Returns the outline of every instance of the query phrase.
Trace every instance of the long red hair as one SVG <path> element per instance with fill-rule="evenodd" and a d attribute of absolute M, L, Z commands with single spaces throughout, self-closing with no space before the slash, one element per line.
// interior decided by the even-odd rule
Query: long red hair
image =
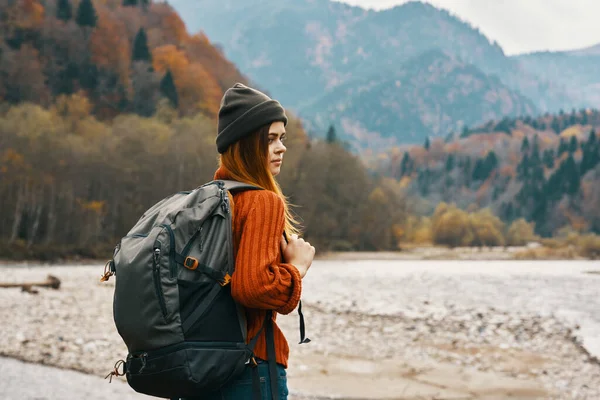
<path fill-rule="evenodd" d="M 290 212 L 290 205 L 287 199 L 283 193 L 280 186 L 271 173 L 269 169 L 269 134 L 270 124 L 262 127 L 252 134 L 241 139 L 230 145 L 224 153 L 220 155 L 219 164 L 225 168 L 230 174 L 233 180 L 254 185 L 273 192 L 277 194 L 282 200 L 284 205 L 285 227 L 284 229 L 287 236 L 300 233 L 297 227 L 298 222 Z"/>

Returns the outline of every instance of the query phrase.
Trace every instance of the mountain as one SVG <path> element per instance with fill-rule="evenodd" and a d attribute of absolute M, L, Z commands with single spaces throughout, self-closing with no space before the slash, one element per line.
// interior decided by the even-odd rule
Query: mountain
<path fill-rule="evenodd" d="M 392 74 L 381 74 L 362 81 L 356 81 L 338 86 L 316 102 L 302 109 L 306 115 L 308 130 L 325 132 L 328 125 L 337 121 L 347 141 L 358 151 L 369 149 L 379 151 L 401 143 L 423 143 L 428 136 L 440 136 L 500 115 L 521 115 L 534 113 L 535 107 L 530 100 L 509 89 L 496 78 L 485 74 L 475 66 L 460 61 L 438 50 L 431 50 L 408 61 Z"/>
<path fill-rule="evenodd" d="M 410 2 L 384 11 L 374 11 L 327 0 L 297 0 L 290 2 L 271 0 L 225 0 L 217 2 L 208 1 L 172 0 L 171 4 L 179 11 L 190 30 L 202 30 L 214 42 L 219 43 L 226 55 L 255 82 L 265 87 L 286 105 L 298 110 L 309 121 L 311 105 L 331 99 L 331 93 L 343 93 L 338 88 L 348 84 L 368 81 L 372 76 L 387 75 L 392 76 L 408 62 L 429 51 L 437 49 L 467 64 L 471 64 L 492 79 L 499 79 L 517 98 L 520 94 L 529 98 L 538 110 L 544 111 L 587 106 L 586 100 L 576 91 L 568 91 L 568 84 L 560 80 L 544 80 L 522 65 L 519 59 L 507 57 L 499 45 L 492 42 L 476 29 L 445 11 L 421 2 Z M 423 130 L 421 136 L 431 133 Z"/>
<path fill-rule="evenodd" d="M 574 55 L 600 55 L 600 43 L 598 43 L 598 44 L 590 46 L 586 48 L 568 51 L 566 53 Z"/>
<path fill-rule="evenodd" d="M 558 82 L 563 82 L 567 90 L 568 95 L 572 98 L 579 96 L 584 99 L 584 103 L 577 104 L 581 106 L 596 106 L 600 105 L 600 43 L 594 46 L 579 50 L 559 52 L 539 52 L 512 57 L 516 60 L 529 72 L 547 81 Z"/>

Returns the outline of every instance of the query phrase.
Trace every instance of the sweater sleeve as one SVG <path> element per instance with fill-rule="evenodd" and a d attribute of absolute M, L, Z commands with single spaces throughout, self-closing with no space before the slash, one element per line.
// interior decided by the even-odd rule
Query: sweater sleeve
<path fill-rule="evenodd" d="M 282 200 L 274 193 L 267 191 L 257 191 L 244 225 L 236 257 L 235 271 L 232 277 L 232 296 L 239 303 L 247 308 L 270 309 L 282 314 L 288 314 L 294 310 L 299 302 L 301 291 L 301 278 L 296 266 L 281 262 L 281 239 L 284 229 L 284 209 Z"/>

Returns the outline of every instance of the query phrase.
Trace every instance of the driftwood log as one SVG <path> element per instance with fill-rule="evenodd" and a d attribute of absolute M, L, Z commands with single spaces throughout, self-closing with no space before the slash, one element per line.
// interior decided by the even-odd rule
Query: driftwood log
<path fill-rule="evenodd" d="M 33 288 L 34 286 L 41 287 L 46 287 L 51 288 L 56 290 L 60 288 L 61 281 L 56 277 L 51 275 L 47 275 L 46 281 L 40 282 L 35 282 L 13 283 L 0 283 L 0 288 L 10 288 L 21 287 L 22 291 L 35 294 L 39 292 Z"/>

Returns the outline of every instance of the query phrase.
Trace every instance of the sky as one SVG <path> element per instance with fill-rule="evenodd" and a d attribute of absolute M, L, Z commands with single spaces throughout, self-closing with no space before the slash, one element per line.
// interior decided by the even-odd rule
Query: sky
<path fill-rule="evenodd" d="M 452 14 L 478 28 L 489 39 L 497 42 L 507 55 L 519 54 L 546 50 L 555 51 L 577 49 L 588 47 L 600 43 L 600 0 L 422 0 L 425 2 L 447 10 Z M 349 4 L 377 10 L 386 9 L 406 2 L 409 0 L 336 0 Z"/>

